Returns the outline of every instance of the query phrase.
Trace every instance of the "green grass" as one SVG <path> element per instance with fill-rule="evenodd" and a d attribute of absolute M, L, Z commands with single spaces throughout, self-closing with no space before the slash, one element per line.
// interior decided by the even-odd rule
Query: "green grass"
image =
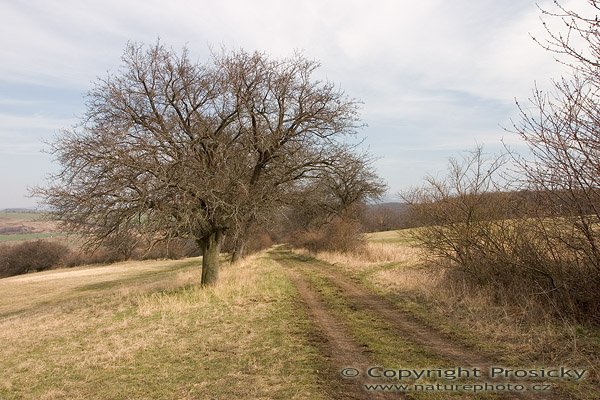
<path fill-rule="evenodd" d="M 217 287 L 202 289 L 197 285 L 200 275 L 197 259 L 186 261 L 161 261 L 120 263 L 112 266 L 52 271 L 0 279 L 0 344 L 0 399 L 7 399 L 266 399 L 320 399 L 317 371 L 324 361 L 306 338 L 310 328 L 307 316 L 297 306 L 295 289 L 270 259 L 256 258 L 239 267 L 224 268 Z"/>
<path fill-rule="evenodd" d="M 0 235 L 0 242 L 5 242 L 22 241 L 42 239 L 63 237 L 67 235 L 60 233 L 52 233 L 47 232 L 43 233 L 39 233 L 17 234 L 10 234 Z"/>
<path fill-rule="evenodd" d="M 0 220 L 20 220 L 31 221 L 40 220 L 45 218 L 46 214 L 38 212 L 12 212 L 0 211 Z"/>
<path fill-rule="evenodd" d="M 335 316 L 340 318 L 348 327 L 357 341 L 370 349 L 376 361 L 387 367 L 396 368 L 409 365 L 413 367 L 424 367 L 432 365 L 449 366 L 448 362 L 410 342 L 403 340 L 393 329 L 391 324 L 367 311 L 358 309 L 351 302 L 333 283 L 326 278 L 314 274 L 310 276 L 311 283 L 319 292 Z"/>

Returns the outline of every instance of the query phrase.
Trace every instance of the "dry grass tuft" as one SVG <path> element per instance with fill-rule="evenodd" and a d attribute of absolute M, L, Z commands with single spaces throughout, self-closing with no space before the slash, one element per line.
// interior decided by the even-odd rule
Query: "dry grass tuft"
<path fill-rule="evenodd" d="M 260 275 L 260 254 L 253 254 L 233 266 L 227 264 L 221 268 L 217 285 L 198 290 L 195 286 L 186 289 L 186 296 L 173 296 L 167 291 L 156 292 L 149 295 L 142 294 L 136 297 L 138 311 L 141 315 L 148 316 L 158 313 L 165 313 L 180 314 L 188 312 L 190 308 L 199 307 L 208 302 L 216 300 L 225 303 L 230 303 L 237 308 L 245 303 L 241 300 L 250 296 L 256 289 Z M 181 274 L 175 279 L 179 288 L 190 284 L 189 275 Z"/>
<path fill-rule="evenodd" d="M 421 295 L 427 298 L 436 298 L 439 294 L 439 290 L 443 281 L 443 271 L 437 270 L 430 270 L 423 268 L 396 268 L 390 269 L 379 270 L 373 273 L 370 278 L 373 284 L 382 290 L 392 293 L 407 292 Z"/>

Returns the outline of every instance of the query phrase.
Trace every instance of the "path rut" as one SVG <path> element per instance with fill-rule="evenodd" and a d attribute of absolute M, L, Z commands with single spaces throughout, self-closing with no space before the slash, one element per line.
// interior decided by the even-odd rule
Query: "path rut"
<path fill-rule="evenodd" d="M 390 399 L 394 398 L 411 399 L 411 395 L 395 392 L 367 392 L 363 385 L 368 382 L 363 378 L 345 379 L 341 377 L 340 372 L 344 367 L 352 367 L 364 372 L 370 366 L 378 365 L 373 359 L 368 348 L 363 347 L 353 338 L 348 329 L 338 316 L 333 314 L 326 302 L 315 288 L 311 286 L 308 276 L 315 274 L 325 279 L 338 288 L 354 309 L 363 310 L 386 321 L 402 339 L 416 344 L 429 352 L 454 363 L 453 365 L 467 368 L 480 367 L 484 378 L 491 366 L 499 366 L 491 358 L 463 345 L 457 344 L 449 338 L 418 321 L 409 314 L 399 309 L 390 301 L 374 293 L 345 275 L 343 271 L 332 265 L 316 260 L 308 260 L 281 249 L 271 251 L 271 256 L 282 266 L 295 286 L 321 337 L 319 347 L 328 360 L 327 382 L 331 384 L 325 388 L 330 399 Z M 532 393 L 513 392 L 500 394 L 495 398 L 516 399 L 563 399 L 557 392 Z"/>

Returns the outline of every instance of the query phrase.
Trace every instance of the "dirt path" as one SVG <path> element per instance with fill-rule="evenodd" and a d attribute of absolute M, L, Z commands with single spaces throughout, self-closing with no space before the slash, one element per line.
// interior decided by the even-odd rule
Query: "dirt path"
<path fill-rule="evenodd" d="M 497 364 L 478 354 L 473 350 L 453 343 L 447 338 L 418 322 L 407 313 L 400 310 L 390 302 L 353 282 L 349 279 L 341 275 L 340 271 L 336 271 L 332 268 L 320 268 L 318 272 L 326 277 L 334 284 L 344 291 L 345 295 L 350 298 L 355 308 L 364 309 L 388 321 L 403 338 L 411 342 L 416 343 L 427 350 L 455 363 L 462 366 L 475 366 L 487 371 L 491 367 Z"/>
<path fill-rule="evenodd" d="M 315 291 L 301 273 L 290 267 L 291 262 L 279 261 L 287 266 L 286 271 L 289 277 L 295 285 L 304 304 L 318 328 L 318 333 L 315 339 L 320 350 L 327 358 L 329 365 L 324 377 L 323 386 L 328 398 L 335 399 L 373 399 L 394 398 L 403 399 L 406 398 L 398 393 L 395 397 L 385 396 L 381 393 L 368 393 L 361 388 L 367 381 L 363 379 L 344 379 L 341 375 L 341 370 L 348 368 L 355 368 L 360 371 L 364 371 L 373 364 L 369 357 L 369 351 L 355 342 L 345 327 L 328 311 L 326 306 Z"/>
<path fill-rule="evenodd" d="M 411 398 L 396 392 L 368 392 L 364 390 L 365 379 L 341 379 L 340 371 L 345 367 L 353 367 L 362 372 L 371 366 L 375 365 L 368 349 L 358 344 L 342 321 L 331 312 L 326 302 L 315 288 L 311 286 L 307 277 L 313 274 L 322 277 L 339 289 L 346 300 L 351 304 L 351 308 L 365 311 L 386 321 L 402 339 L 416 344 L 427 351 L 451 362 L 457 367 L 471 368 L 476 367 L 481 369 L 484 378 L 491 367 L 500 365 L 491 359 L 465 346 L 455 343 L 451 339 L 421 323 L 407 313 L 400 310 L 389 301 L 375 294 L 343 274 L 344 272 L 326 263 L 315 261 L 304 262 L 301 258 L 283 250 L 271 252 L 272 257 L 281 264 L 296 287 L 305 306 L 311 315 L 321 337 L 320 349 L 328 359 L 330 366 L 328 373 L 329 382 L 335 383 L 331 388 L 328 398 L 343 399 Z M 511 392 L 499 395 L 495 398 L 518 399 L 562 399 L 557 393 L 549 392 L 537 394 Z M 476 398 L 467 396 L 462 398 Z"/>

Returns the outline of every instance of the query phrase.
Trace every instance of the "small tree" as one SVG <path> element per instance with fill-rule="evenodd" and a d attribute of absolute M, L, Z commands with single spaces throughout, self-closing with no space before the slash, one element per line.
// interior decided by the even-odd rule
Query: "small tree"
<path fill-rule="evenodd" d="M 373 169 L 372 160 L 365 154 L 358 154 L 347 151 L 340 154 L 333 162 L 316 172 L 312 179 L 302 188 L 300 197 L 296 195 L 288 208 L 287 217 L 285 222 L 287 234 L 291 242 L 296 245 L 308 248 L 313 251 L 320 250 L 329 250 L 350 251 L 364 244 L 360 220 L 364 212 L 365 204 L 370 201 L 378 200 L 386 189 L 386 185 L 378 178 Z"/>
<path fill-rule="evenodd" d="M 225 235 L 238 232 L 251 222 L 258 221 L 281 202 L 304 179 L 336 158 L 340 146 L 338 138 L 354 133 L 359 124 L 357 114 L 358 102 L 330 83 L 313 80 L 311 76 L 319 64 L 298 54 L 288 59 L 274 60 L 261 53 L 235 52 L 213 56 L 209 63 L 192 63 L 186 50 L 179 55 L 158 43 L 151 48 L 129 43 L 123 56 L 123 66 L 119 71 L 99 80 L 88 96 L 87 112 L 79 126 L 63 132 L 52 145 L 52 151 L 62 168 L 50 185 L 37 191 L 69 229 L 81 233 L 93 245 L 123 233 L 137 232 L 162 241 L 175 237 L 191 237 L 197 241 L 203 253 L 202 284 L 212 284 L 217 280 L 219 251 Z"/>
<path fill-rule="evenodd" d="M 323 210 L 324 214 L 328 216 L 349 217 L 358 220 L 358 216 L 349 215 L 356 206 L 371 201 L 378 200 L 385 193 L 387 186 L 376 174 L 372 165 L 373 161 L 368 154 L 359 154 L 348 151 L 339 155 L 332 163 L 321 170 L 313 182 L 316 198 L 315 205 Z"/>

